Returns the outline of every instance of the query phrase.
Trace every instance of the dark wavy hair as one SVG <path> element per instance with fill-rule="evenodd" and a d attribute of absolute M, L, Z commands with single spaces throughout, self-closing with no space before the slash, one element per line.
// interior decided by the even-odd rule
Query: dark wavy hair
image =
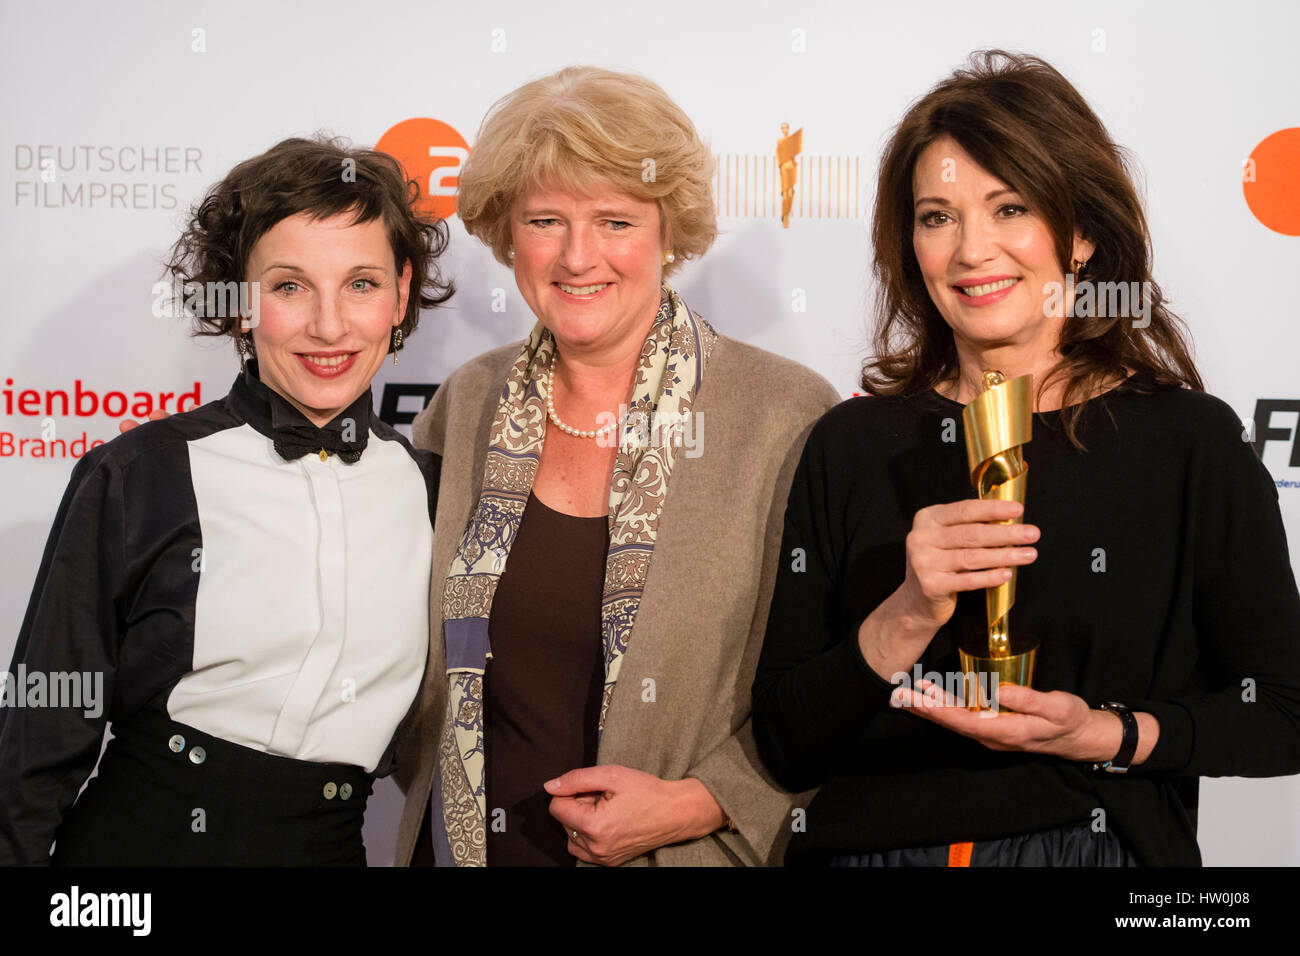
<path fill-rule="evenodd" d="M 1131 174 L 1131 161 L 1074 87 L 1048 63 L 1034 56 L 991 50 L 972 53 L 967 68 L 957 70 L 909 108 L 883 152 L 872 228 L 877 299 L 873 353 L 862 369 L 861 387 L 874 395 L 908 395 L 923 392 L 959 373 L 953 333 L 928 294 L 913 248 L 914 212 L 913 173 L 919 154 L 938 137 L 951 136 L 977 163 L 1021 194 L 1050 228 L 1063 274 L 1069 270 L 1075 230 L 1096 246 L 1081 278 L 1093 282 L 1148 282 L 1149 326 L 1134 328 L 1132 303 L 1119 315 L 1068 316 L 1059 339 L 1060 361 L 1039 384 L 1040 393 L 1053 379 L 1065 378 L 1062 424 L 1072 444 L 1082 449 L 1075 430 L 1088 400 L 1103 383 L 1135 372 L 1138 387 L 1172 384 L 1203 391 L 1203 384 L 1193 362 L 1184 324 L 1168 307 L 1152 277 L 1149 229 Z"/>
<path fill-rule="evenodd" d="M 437 262 L 449 243 L 446 222 L 418 214 L 414 207 L 420 195 L 419 183 L 408 179 L 398 161 L 384 152 L 353 148 L 346 140 L 318 135 L 312 139 L 289 137 L 260 155 L 239 163 L 192 208 L 187 226 L 171 250 L 164 272 L 180 285 L 243 282 L 249 254 L 258 240 L 280 221 L 303 212 L 319 220 L 350 211 L 355 214 L 354 225 L 382 218 L 399 273 L 404 262 L 412 263 L 406 314 L 398 327 L 406 338 L 417 328 L 421 309 L 431 309 L 452 298 L 455 284 L 442 278 Z M 191 308 L 196 335 L 240 337 L 239 315 L 206 315 L 207 299 Z"/>

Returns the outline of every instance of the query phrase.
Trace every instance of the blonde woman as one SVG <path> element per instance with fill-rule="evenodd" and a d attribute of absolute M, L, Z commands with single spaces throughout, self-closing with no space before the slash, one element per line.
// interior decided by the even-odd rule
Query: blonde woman
<path fill-rule="evenodd" d="M 747 694 L 776 566 L 781 512 L 805 432 L 838 398 L 827 382 L 802 366 L 721 335 L 666 282 L 685 260 L 704 254 L 716 235 L 709 152 L 686 115 L 657 85 L 641 77 L 580 66 L 524 85 L 493 106 L 461 177 L 459 211 L 467 229 L 509 267 L 537 322 L 529 338 L 474 358 L 451 375 L 415 424 L 416 444 L 444 456 L 433 558 L 430 665 L 418 718 L 403 737 L 397 774 L 409 797 L 399 837 L 398 862 L 468 865 L 766 864 L 776 858 L 793 799 L 770 779 L 755 756 Z"/>

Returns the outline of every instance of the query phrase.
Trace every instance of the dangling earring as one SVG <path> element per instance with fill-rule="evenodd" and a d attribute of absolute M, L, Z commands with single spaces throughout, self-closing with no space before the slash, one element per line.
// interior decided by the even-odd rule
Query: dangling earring
<path fill-rule="evenodd" d="M 392 343 L 393 363 L 394 367 L 397 363 L 397 352 L 400 348 L 404 337 L 404 334 L 400 328 L 394 328 L 392 335 Z"/>
<path fill-rule="evenodd" d="M 237 350 L 239 354 L 241 366 L 241 372 L 246 371 L 246 357 L 251 353 L 251 349 L 245 336 L 237 334 L 236 339 Z"/>

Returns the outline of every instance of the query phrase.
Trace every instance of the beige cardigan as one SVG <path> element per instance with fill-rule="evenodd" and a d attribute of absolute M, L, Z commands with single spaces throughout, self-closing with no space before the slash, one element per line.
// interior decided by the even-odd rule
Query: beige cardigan
<path fill-rule="evenodd" d="M 751 686 L 774 583 L 788 490 L 811 424 L 840 399 L 828 381 L 797 363 L 721 335 L 711 356 L 697 402 L 702 455 L 676 458 L 649 572 L 600 743 L 597 763 L 623 765 L 672 780 L 695 777 L 706 786 L 735 826 L 694 841 L 666 846 L 629 861 L 629 865 L 755 865 L 780 863 L 797 798 L 779 788 L 758 759 L 750 724 Z M 429 801 L 447 696 L 441 613 L 443 580 L 480 493 L 490 428 L 509 367 L 522 349 L 522 342 L 485 353 L 452 372 L 414 424 L 415 445 L 443 455 L 433 548 L 430 652 L 420 703 L 399 731 L 396 780 L 407 797 L 398 835 L 396 864 L 408 866 Z"/>

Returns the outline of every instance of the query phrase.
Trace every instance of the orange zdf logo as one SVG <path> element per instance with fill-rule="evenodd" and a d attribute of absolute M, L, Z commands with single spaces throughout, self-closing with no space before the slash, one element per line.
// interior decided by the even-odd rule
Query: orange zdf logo
<path fill-rule="evenodd" d="M 377 150 L 390 154 L 401 163 L 408 176 L 420 183 L 421 195 L 416 207 L 419 213 L 446 219 L 456 214 L 456 194 L 460 171 L 470 151 L 465 139 L 451 126 L 433 118 L 411 118 L 398 123 L 385 132 L 376 145 Z"/>
<path fill-rule="evenodd" d="M 1243 164 L 1243 189 L 1246 201 L 1253 215 L 1266 227 L 1283 235 L 1300 237 L 1300 126 L 1277 130 L 1259 143 Z"/>

